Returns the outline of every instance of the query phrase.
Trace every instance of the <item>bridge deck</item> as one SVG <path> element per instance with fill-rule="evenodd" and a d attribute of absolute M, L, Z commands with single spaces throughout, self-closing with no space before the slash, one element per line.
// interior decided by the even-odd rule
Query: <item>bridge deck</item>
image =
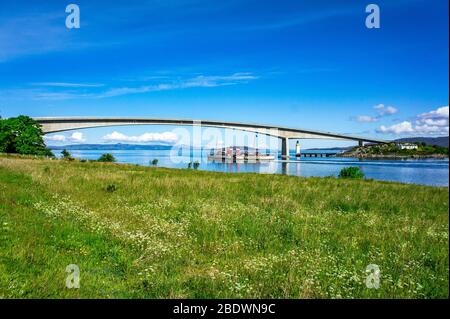
<path fill-rule="evenodd" d="M 142 118 L 94 117 L 40 117 L 34 119 L 42 126 L 44 133 L 52 133 L 78 129 L 112 126 L 139 125 L 166 125 L 189 126 L 198 126 L 231 129 L 247 131 L 276 137 L 284 139 L 293 138 L 312 138 L 350 140 L 362 142 L 383 143 L 387 143 L 387 141 L 359 136 L 354 136 L 322 131 L 312 130 L 297 128 L 291 128 L 275 125 L 220 121 L 203 120 L 181 119 Z"/>

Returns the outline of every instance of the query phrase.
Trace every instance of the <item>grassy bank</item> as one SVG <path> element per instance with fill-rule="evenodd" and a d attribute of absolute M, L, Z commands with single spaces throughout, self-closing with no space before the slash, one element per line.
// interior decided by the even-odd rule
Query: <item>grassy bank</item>
<path fill-rule="evenodd" d="M 448 298 L 448 188 L 441 188 L 372 181 L 339 180 L 331 178 L 303 178 L 283 176 L 248 174 L 226 174 L 187 170 L 176 170 L 123 165 L 5 157 L 0 155 L 0 298 L 78 298 L 82 297 L 121 298 L 224 298 L 233 297 L 266 298 Z M 80 289 L 65 288 L 66 268 L 69 264 L 78 264 L 81 274 Z M 367 289 L 365 282 L 367 275 L 365 271 L 368 264 L 377 264 L 381 270 L 380 289 Z"/>

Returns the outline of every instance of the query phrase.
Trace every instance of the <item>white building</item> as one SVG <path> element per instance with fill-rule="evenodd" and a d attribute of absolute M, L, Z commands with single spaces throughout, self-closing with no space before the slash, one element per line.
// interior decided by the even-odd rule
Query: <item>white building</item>
<path fill-rule="evenodd" d="M 397 147 L 402 150 L 406 149 L 409 150 L 417 149 L 418 147 L 418 145 L 417 144 L 407 143 L 399 143 L 398 142 Z"/>

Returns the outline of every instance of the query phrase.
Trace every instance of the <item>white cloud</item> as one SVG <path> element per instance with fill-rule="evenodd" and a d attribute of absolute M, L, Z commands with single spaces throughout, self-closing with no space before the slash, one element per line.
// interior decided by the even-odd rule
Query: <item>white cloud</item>
<path fill-rule="evenodd" d="M 377 117 L 373 117 L 365 115 L 359 115 L 361 116 L 356 116 L 354 119 L 358 122 L 362 123 L 366 123 L 377 122 L 379 119 Z"/>
<path fill-rule="evenodd" d="M 392 106 L 386 106 L 383 104 L 379 104 L 373 107 L 378 112 L 379 116 L 386 116 L 396 114 L 398 111 L 399 110 Z"/>
<path fill-rule="evenodd" d="M 448 120 L 444 119 L 437 120 L 433 119 L 424 119 L 416 121 L 416 123 L 421 124 L 433 126 L 443 126 L 448 125 Z"/>
<path fill-rule="evenodd" d="M 448 135 L 449 133 L 449 129 L 448 125 L 447 127 L 424 125 L 418 125 L 416 126 L 415 127 L 415 132 L 418 133 L 433 135 Z"/>
<path fill-rule="evenodd" d="M 38 100 L 68 100 L 72 99 L 83 98 L 92 97 L 92 95 L 90 94 L 73 93 L 65 92 L 37 92 L 33 94 L 32 98 Z"/>
<path fill-rule="evenodd" d="M 115 131 L 111 133 L 106 135 L 102 139 L 106 141 L 113 142 L 132 142 L 139 143 L 160 142 L 173 143 L 177 141 L 177 136 L 174 132 L 152 133 L 145 133 L 141 135 L 137 136 L 128 136 L 119 132 Z"/>
<path fill-rule="evenodd" d="M 59 142 L 63 142 L 66 141 L 66 136 L 62 135 L 47 135 L 49 136 L 44 136 L 44 140 L 51 141 Z"/>
<path fill-rule="evenodd" d="M 105 86 L 105 84 L 85 83 L 49 82 L 42 82 L 30 83 L 35 87 L 28 89 L 16 89 L 0 92 L 0 94 L 23 97 L 28 95 L 30 99 L 41 100 L 63 100 L 108 98 L 132 94 L 140 94 L 154 92 L 194 88 L 209 88 L 242 84 L 248 83 L 250 81 L 260 78 L 252 73 L 244 72 L 239 72 L 228 75 L 200 75 L 188 78 L 180 78 L 174 77 L 163 80 L 167 83 L 155 83 L 138 86 L 113 87 L 106 89 L 96 89 Z"/>
<path fill-rule="evenodd" d="M 420 124 L 436 126 L 448 126 L 449 124 L 449 106 L 445 106 L 438 108 L 439 109 L 427 113 L 423 113 L 417 116 L 417 124 L 421 125 Z"/>
<path fill-rule="evenodd" d="M 235 85 L 241 83 L 245 83 L 251 80 L 259 79 L 259 78 L 251 73 L 233 73 L 235 74 L 224 76 L 206 76 L 202 75 L 191 78 L 170 83 L 166 83 L 136 87 L 124 87 L 111 89 L 97 96 L 98 98 L 103 98 L 119 96 L 129 94 L 133 94 L 180 89 L 191 88 L 207 88 L 231 85 Z"/>
<path fill-rule="evenodd" d="M 83 135 L 83 133 L 79 132 L 74 132 L 68 139 L 70 142 L 79 143 L 85 142 L 86 140 Z"/>
<path fill-rule="evenodd" d="M 48 135 L 44 136 L 45 141 L 62 142 L 81 143 L 85 142 L 86 140 L 84 137 L 83 133 L 79 132 L 75 132 L 68 136 L 60 134 L 52 135 Z"/>
<path fill-rule="evenodd" d="M 375 109 L 378 114 L 377 116 L 361 115 L 354 117 L 350 118 L 358 122 L 363 123 L 369 123 L 378 122 L 381 118 L 395 114 L 398 112 L 398 109 L 392 106 L 386 106 L 383 104 L 379 104 L 372 107 Z"/>
<path fill-rule="evenodd" d="M 428 113 L 424 113 L 418 116 L 421 118 L 434 118 L 436 117 L 447 118 L 448 120 L 449 116 L 449 106 L 443 106 L 434 111 L 432 111 Z"/>
<path fill-rule="evenodd" d="M 407 133 L 413 133 L 414 131 L 413 126 L 412 128 L 412 123 L 407 121 L 404 121 L 404 122 L 387 127 L 383 125 L 377 130 L 377 132 L 382 133 L 396 134 L 397 135 Z"/>
<path fill-rule="evenodd" d="M 383 125 L 376 131 L 379 133 L 385 133 L 398 135 L 402 134 L 406 134 L 410 135 L 414 134 L 431 135 L 449 135 L 449 106 L 444 106 L 432 111 L 427 113 L 423 113 L 417 116 L 414 124 L 409 121 L 404 121 L 404 122 L 387 127 Z"/>
<path fill-rule="evenodd" d="M 37 86 L 59 87 L 79 88 L 83 88 L 100 87 L 105 86 L 102 84 L 98 84 L 80 83 L 76 83 L 58 82 L 39 82 L 35 83 L 32 83 L 32 85 Z"/>

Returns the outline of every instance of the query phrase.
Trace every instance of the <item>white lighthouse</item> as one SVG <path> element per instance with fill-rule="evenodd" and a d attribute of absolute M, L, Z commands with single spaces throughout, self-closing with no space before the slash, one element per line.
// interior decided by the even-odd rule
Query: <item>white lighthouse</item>
<path fill-rule="evenodd" d="M 300 145 L 299 141 L 297 141 L 296 146 L 296 157 L 300 157 L 301 155 Z"/>

